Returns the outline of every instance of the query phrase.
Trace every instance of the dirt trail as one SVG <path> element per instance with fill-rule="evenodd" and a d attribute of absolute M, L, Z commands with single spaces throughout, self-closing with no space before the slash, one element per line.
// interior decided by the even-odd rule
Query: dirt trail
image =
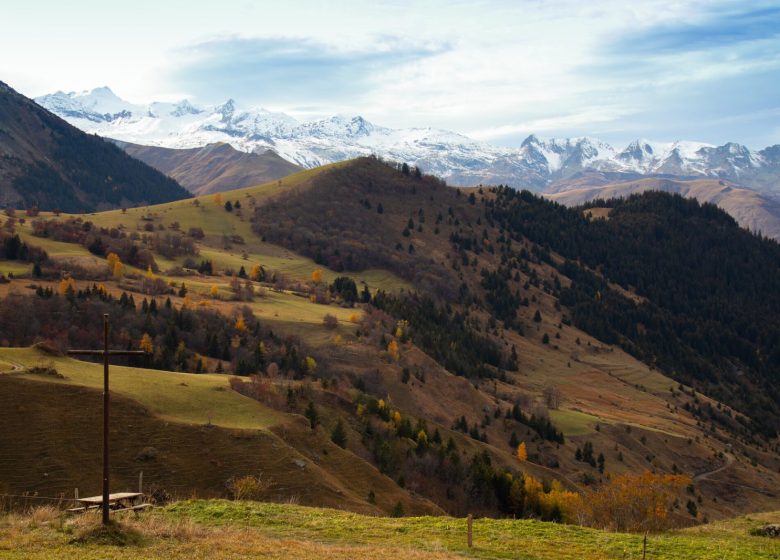
<path fill-rule="evenodd" d="M 693 477 L 693 482 L 697 483 L 701 481 L 706 480 L 712 476 L 721 472 L 732 466 L 736 460 L 733 454 L 729 453 L 723 453 L 726 460 L 724 464 L 717 468 L 698 474 Z"/>

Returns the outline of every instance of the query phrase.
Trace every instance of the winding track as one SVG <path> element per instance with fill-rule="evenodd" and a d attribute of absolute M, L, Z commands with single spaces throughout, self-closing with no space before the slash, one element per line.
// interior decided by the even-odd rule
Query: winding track
<path fill-rule="evenodd" d="M 730 453 L 724 453 L 724 455 L 726 462 L 722 465 L 717 468 L 698 474 L 693 477 L 693 482 L 696 483 L 709 479 L 710 477 L 723 471 L 732 466 L 736 460 L 734 455 Z"/>

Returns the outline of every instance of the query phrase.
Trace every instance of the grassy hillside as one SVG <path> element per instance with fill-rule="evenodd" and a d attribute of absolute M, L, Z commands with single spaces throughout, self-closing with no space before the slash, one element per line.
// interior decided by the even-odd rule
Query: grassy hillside
<path fill-rule="evenodd" d="M 229 376 L 195 375 L 112 366 L 112 477 L 114 489 L 136 489 L 139 472 L 143 471 L 147 489 L 162 488 L 176 496 L 196 495 L 217 497 L 226 495 L 229 478 L 260 474 L 269 485 L 263 491 L 264 498 L 281 501 L 293 499 L 305 504 L 345 508 L 368 513 L 390 512 L 399 501 L 408 512 L 431 513 L 440 511 L 432 503 L 410 495 L 371 466 L 333 444 L 323 430 L 311 431 L 301 415 L 277 412 L 228 388 Z M 0 360 L 0 422 L 5 427 L 0 434 L 0 493 L 36 492 L 44 496 L 71 495 L 75 487 L 83 493 L 99 493 L 101 463 L 98 427 L 101 421 L 102 366 L 63 358 L 53 358 L 28 349 L 4 349 Z M 24 366 L 54 365 L 61 377 L 26 372 Z M 369 491 L 375 493 L 374 503 L 368 500 Z"/>
<path fill-rule="evenodd" d="M 125 517 L 120 527 L 107 534 L 94 527 L 95 520 L 76 519 L 58 530 L 59 522 L 40 511 L 37 522 L 29 518 L 0 518 L 0 548 L 6 558 L 96 558 L 138 556 L 149 558 L 236 558 L 240 557 L 287 558 L 395 558 L 426 559 L 465 558 L 542 560 L 617 559 L 642 559 L 643 535 L 619 534 L 528 520 L 503 520 L 475 519 L 472 549 L 466 545 L 466 522 L 463 518 L 438 517 L 393 518 L 369 517 L 332 510 L 246 502 L 192 501 L 177 503 L 165 509 L 144 515 L 138 520 Z M 770 560 L 780 556 L 780 543 L 764 537 L 750 536 L 750 530 L 780 519 L 780 514 L 771 513 L 723 522 L 699 529 L 648 536 L 646 557 L 658 560 Z"/>
<path fill-rule="evenodd" d="M 165 420 L 187 424 L 202 425 L 208 424 L 228 428 L 260 430 L 282 422 L 282 415 L 229 389 L 229 377 L 222 375 L 195 375 L 127 367 L 114 365 L 111 369 L 111 388 L 112 392 L 140 403 L 153 414 Z M 71 385 L 103 390 L 103 368 L 101 364 L 86 362 L 64 357 L 51 356 L 31 348 L 0 348 L 0 366 L 17 378 L 35 380 L 64 385 Z M 49 377 L 26 373 L 21 370 L 38 364 L 52 365 L 63 378 Z"/>
<path fill-rule="evenodd" d="M 295 281 L 308 281 L 313 270 L 322 267 L 311 259 L 264 241 L 252 231 L 250 219 L 255 208 L 263 205 L 285 192 L 305 192 L 311 187 L 311 181 L 321 173 L 345 164 L 344 162 L 300 172 L 269 183 L 208 196 L 163 204 L 83 215 L 83 219 L 103 228 L 117 228 L 127 233 L 142 232 L 151 224 L 155 231 L 172 232 L 171 226 L 177 223 L 177 231 L 186 235 L 193 227 L 202 229 L 205 237 L 197 241 L 199 253 L 195 260 L 210 259 L 217 270 L 231 270 L 235 272 L 243 265 L 248 271 L 254 264 L 259 264 L 276 273 Z M 98 259 L 83 247 L 76 244 L 60 242 L 31 235 L 33 224 L 29 220 L 16 226 L 22 239 L 47 251 L 51 257 L 90 268 L 103 263 Z M 396 290 L 409 285 L 389 271 L 374 268 L 351 274 L 357 282 L 365 282 L 373 289 Z M 182 264 L 185 257 L 169 259 L 157 254 L 155 257 L 164 271 Z M 224 205 L 228 201 L 241 203 L 243 208 L 232 212 L 225 212 Z M 338 274 L 324 267 L 322 276 L 324 282 L 331 282 Z M 57 216 L 43 212 L 42 219 L 68 220 L 72 215 L 62 214 Z M 5 263 L 0 263 L 0 271 L 20 273 L 21 267 L 11 268 Z"/>

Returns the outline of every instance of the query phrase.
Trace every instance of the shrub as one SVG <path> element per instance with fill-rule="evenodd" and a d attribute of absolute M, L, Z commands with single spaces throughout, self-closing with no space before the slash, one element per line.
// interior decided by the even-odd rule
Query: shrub
<path fill-rule="evenodd" d="M 262 474 L 256 476 L 250 475 L 239 477 L 234 477 L 228 480 L 227 485 L 228 490 L 231 496 L 235 500 L 257 500 L 261 498 L 265 492 L 270 486 L 270 481 L 263 479 Z"/>
<path fill-rule="evenodd" d="M 337 328 L 339 323 L 338 318 L 331 314 L 326 314 L 323 319 L 323 325 L 326 329 L 332 330 Z"/>

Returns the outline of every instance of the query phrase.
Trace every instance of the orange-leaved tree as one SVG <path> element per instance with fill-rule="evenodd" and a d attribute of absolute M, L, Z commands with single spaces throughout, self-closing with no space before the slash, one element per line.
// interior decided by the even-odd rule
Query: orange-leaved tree
<path fill-rule="evenodd" d="M 592 526 L 617 531 L 661 531 L 672 527 L 674 523 L 670 516 L 671 504 L 681 491 L 691 483 L 691 479 L 684 475 L 657 474 L 647 471 L 641 474 L 626 474 L 618 476 L 595 490 L 588 492 L 583 501 L 585 521 Z"/>
<path fill-rule="evenodd" d="M 139 343 L 139 349 L 150 354 L 154 353 L 154 345 L 151 337 L 148 333 L 144 333 Z"/>
<path fill-rule="evenodd" d="M 391 340 L 387 346 L 387 350 L 391 358 L 396 361 L 400 359 L 400 351 L 398 343 L 394 340 Z"/>

